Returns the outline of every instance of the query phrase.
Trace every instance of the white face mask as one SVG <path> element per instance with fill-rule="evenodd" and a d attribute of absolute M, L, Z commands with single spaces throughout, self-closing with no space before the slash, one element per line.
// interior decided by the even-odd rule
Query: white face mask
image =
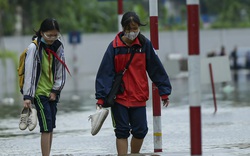
<path fill-rule="evenodd" d="M 134 31 L 127 33 L 125 31 L 124 36 L 131 40 L 134 40 L 138 35 L 140 31 L 139 29 L 137 32 L 132 32 Z"/>
<path fill-rule="evenodd" d="M 46 44 L 47 44 L 47 43 L 43 37 L 42 36 L 41 41 Z"/>

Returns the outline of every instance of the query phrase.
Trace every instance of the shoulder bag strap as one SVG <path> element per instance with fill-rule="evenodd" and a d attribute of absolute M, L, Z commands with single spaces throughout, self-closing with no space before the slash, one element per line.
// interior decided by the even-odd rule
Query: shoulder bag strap
<path fill-rule="evenodd" d="M 132 61 L 133 58 L 135 54 L 136 50 L 132 49 L 131 55 L 129 60 L 126 65 L 123 71 L 123 75 L 125 73 L 129 66 Z"/>

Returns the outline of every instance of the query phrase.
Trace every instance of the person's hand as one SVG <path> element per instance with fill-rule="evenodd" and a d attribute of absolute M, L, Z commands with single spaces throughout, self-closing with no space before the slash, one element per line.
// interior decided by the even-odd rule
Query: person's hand
<path fill-rule="evenodd" d="M 164 99 L 163 102 L 163 106 L 166 107 L 169 105 L 169 99 Z"/>
<path fill-rule="evenodd" d="M 23 104 L 24 108 L 31 108 L 31 100 L 27 99 L 25 100 L 24 100 Z"/>
<path fill-rule="evenodd" d="M 96 104 L 96 109 L 101 109 L 102 107 L 102 105 L 100 104 Z"/>
<path fill-rule="evenodd" d="M 56 99 L 56 93 L 52 93 L 51 91 L 49 98 L 49 101 L 55 101 Z"/>

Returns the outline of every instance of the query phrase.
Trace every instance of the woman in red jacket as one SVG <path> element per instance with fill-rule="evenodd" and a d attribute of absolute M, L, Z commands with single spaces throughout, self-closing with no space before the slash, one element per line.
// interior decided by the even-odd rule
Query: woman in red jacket
<path fill-rule="evenodd" d="M 149 91 L 148 76 L 158 88 L 164 106 L 168 106 L 169 102 L 168 96 L 171 94 L 171 85 L 167 74 L 150 41 L 140 33 L 140 26 L 146 26 L 141 23 L 139 17 L 133 12 L 126 12 L 123 16 L 121 22 L 124 31 L 118 33 L 113 41 L 109 45 L 105 53 L 99 68 L 96 78 L 96 98 L 98 107 L 100 107 L 104 104 L 105 98 L 108 94 L 111 88 L 116 73 L 124 69 L 131 56 L 131 53 L 135 52 L 133 59 L 123 77 L 123 89 L 124 91 L 116 96 L 115 105 L 111 107 L 116 138 L 116 143 L 118 155 L 127 154 L 128 150 L 128 142 L 127 138 L 132 134 L 131 147 L 131 153 L 139 153 L 144 139 L 148 131 L 146 112 L 146 102 L 149 97 Z M 135 51 L 133 47 L 138 47 Z"/>

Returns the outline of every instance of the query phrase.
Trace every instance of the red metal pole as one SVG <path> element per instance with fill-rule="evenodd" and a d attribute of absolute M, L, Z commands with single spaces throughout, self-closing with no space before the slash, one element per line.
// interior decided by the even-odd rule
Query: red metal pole
<path fill-rule="evenodd" d="M 201 91 L 200 86 L 200 59 L 199 55 L 200 51 L 199 46 L 199 0 L 187 0 L 188 22 L 188 47 L 189 55 L 188 59 L 189 81 L 189 94 L 190 112 L 190 116 L 191 148 L 191 155 L 193 155 L 198 156 L 202 154 L 201 141 L 202 140 L 201 133 L 201 117 L 200 96 Z"/>
<path fill-rule="evenodd" d="M 158 90 L 158 88 L 152 82 L 152 86 L 153 110 L 153 118 L 154 144 L 154 152 L 162 152 L 162 139 L 161 120 L 161 105 L 160 98 Z M 158 1 L 156 0 L 149 0 L 150 16 L 150 35 L 151 41 L 155 50 L 157 50 L 159 49 L 158 38 Z"/>
<path fill-rule="evenodd" d="M 217 105 L 215 91 L 214 83 L 213 74 L 212 65 L 213 64 L 209 63 L 209 67 L 210 77 L 212 90 L 214 103 L 214 109 L 215 107 L 214 115 L 217 111 Z"/>
<path fill-rule="evenodd" d="M 122 18 L 123 12 L 123 0 L 119 0 L 117 1 L 118 5 L 118 31 L 122 31 L 122 27 L 120 23 Z"/>

